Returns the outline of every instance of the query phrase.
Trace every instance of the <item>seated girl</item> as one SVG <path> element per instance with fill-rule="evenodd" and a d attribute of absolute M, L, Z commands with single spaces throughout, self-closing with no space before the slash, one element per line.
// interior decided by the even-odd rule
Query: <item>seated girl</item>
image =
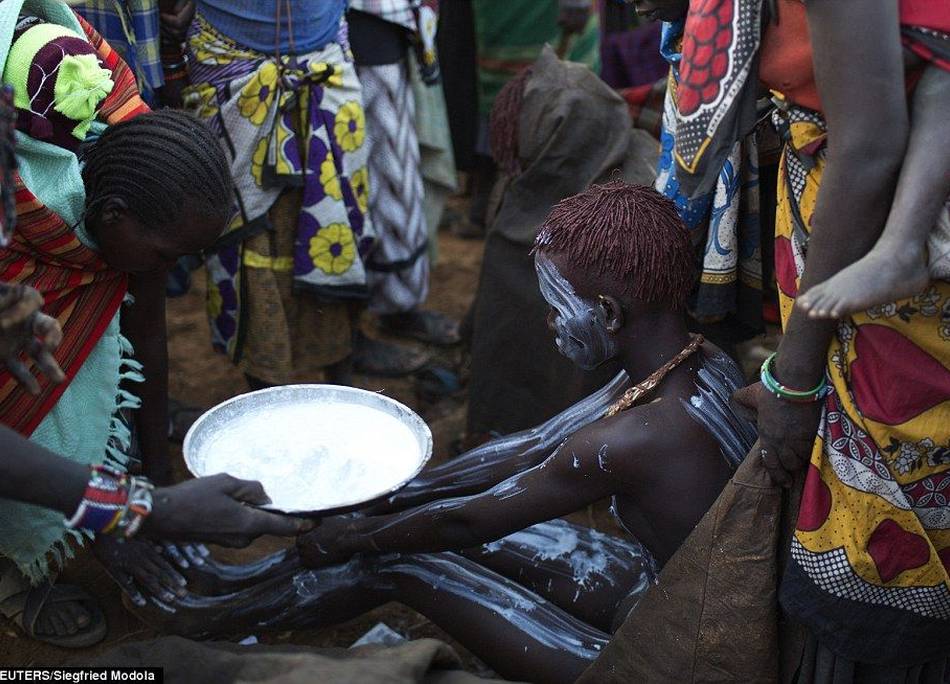
<path fill-rule="evenodd" d="M 210 132 L 196 120 L 174 111 L 151 114 L 139 99 L 131 73 L 104 41 L 62 3 L 49 0 L 10 0 L 0 7 L 0 53 L 4 82 L 14 88 L 18 122 L 17 229 L 9 245 L 0 251 L 0 281 L 32 286 L 44 296 L 47 313 L 58 321 L 64 337 L 54 355 L 66 378 L 59 384 L 41 378 L 38 396 L 31 396 L 6 369 L 0 372 L 0 421 L 41 446 L 83 464 L 126 468 L 137 443 L 146 474 L 163 481 L 168 474 L 166 403 L 167 381 L 164 308 L 164 272 L 180 255 L 194 253 L 210 245 L 225 226 L 231 186 L 226 159 Z M 61 513 L 0 500 L 0 519 L 5 533 L 0 541 L 0 610 L 35 637 L 64 646 L 86 646 L 103 638 L 107 626 L 89 596 L 73 587 L 52 586 L 53 569 L 74 553 L 70 543 L 83 544 L 90 536 L 65 527 Z M 108 550 L 116 544 L 104 539 L 100 552 L 142 576 L 153 563 L 134 563 Z"/>
<path fill-rule="evenodd" d="M 549 320 L 559 351 L 585 370 L 618 358 L 624 369 L 609 385 L 539 427 L 495 441 L 429 471 L 363 517 L 332 517 L 298 540 L 298 548 L 249 567 L 190 573 L 192 594 L 150 611 L 148 617 L 172 630 L 197 635 L 311 627 L 337 623 L 394 599 L 422 612 L 508 679 L 551 682 L 572 681 L 588 666 L 715 499 L 755 438 L 753 427 L 733 413 L 728 400 L 743 379 L 737 367 L 721 351 L 688 333 L 683 306 L 693 283 L 693 259 L 688 234 L 672 202 L 646 187 L 615 182 L 594 187 L 555 206 L 536 239 L 535 262 L 541 291 L 551 308 Z M 616 537 L 558 519 L 612 496 L 614 514 L 630 536 Z"/>

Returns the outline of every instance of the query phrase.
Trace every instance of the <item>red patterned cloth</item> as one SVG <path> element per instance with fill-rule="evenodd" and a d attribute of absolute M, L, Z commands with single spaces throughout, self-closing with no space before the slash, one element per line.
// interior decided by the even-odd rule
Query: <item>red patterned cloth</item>
<path fill-rule="evenodd" d="M 104 263 L 95 252 L 82 244 L 71 227 L 39 200 L 16 176 L 16 204 L 17 226 L 10 245 L 0 250 L 0 281 L 27 284 L 43 293 L 46 304 L 44 311 L 58 320 L 63 330 L 63 340 L 55 356 L 66 375 L 66 382 L 53 386 L 40 377 L 41 393 L 39 397 L 31 397 L 6 370 L 0 372 L 0 422 L 28 437 L 56 403 L 101 337 L 118 310 L 127 290 L 127 276 Z M 99 118 L 111 125 L 149 111 L 138 93 L 133 73 L 90 25 L 80 18 L 80 22 L 104 67 L 113 71 L 114 88 L 101 105 Z"/>

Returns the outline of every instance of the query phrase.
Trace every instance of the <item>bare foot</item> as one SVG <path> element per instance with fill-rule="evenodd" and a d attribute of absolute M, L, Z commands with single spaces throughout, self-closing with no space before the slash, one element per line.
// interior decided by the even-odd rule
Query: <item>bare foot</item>
<path fill-rule="evenodd" d="M 846 268 L 828 280 L 813 287 L 799 297 L 797 303 L 808 312 L 810 318 L 836 319 L 880 305 L 906 298 L 922 292 L 930 281 L 924 250 L 903 248 L 898 250 L 877 246 L 859 261 Z"/>

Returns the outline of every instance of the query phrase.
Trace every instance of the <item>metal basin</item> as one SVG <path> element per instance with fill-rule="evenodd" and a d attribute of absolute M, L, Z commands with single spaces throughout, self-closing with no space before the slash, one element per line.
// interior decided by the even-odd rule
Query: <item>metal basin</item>
<path fill-rule="evenodd" d="M 198 477 L 223 472 L 247 479 L 260 479 L 268 491 L 268 477 L 276 477 L 273 472 L 284 468 L 278 482 L 271 480 L 272 489 L 267 492 L 273 502 L 264 508 L 293 514 L 323 516 L 356 509 L 394 493 L 418 475 L 432 455 L 432 437 L 428 426 L 414 411 L 393 399 L 361 389 L 331 385 L 291 385 L 270 388 L 238 396 L 219 404 L 202 415 L 189 430 L 183 444 L 184 460 L 190 472 Z M 333 464 L 327 459 L 321 464 L 319 452 L 313 469 L 307 468 L 307 472 L 286 472 L 288 449 L 303 449 L 310 445 L 285 440 L 287 417 L 293 415 L 303 431 L 307 426 L 298 417 L 325 415 L 342 407 L 353 407 L 368 418 L 365 424 L 361 423 L 359 432 L 383 429 L 383 422 L 391 426 L 388 416 L 395 419 L 409 430 L 416 448 L 410 454 L 405 448 L 397 465 L 385 462 L 390 455 L 384 449 L 367 456 L 373 477 L 367 478 L 367 462 L 362 462 L 352 476 L 360 480 L 347 483 L 348 463 Z M 227 450 L 222 453 L 220 438 L 229 433 L 236 434 L 249 419 L 265 427 L 256 438 L 258 442 L 290 443 L 283 449 L 255 449 L 252 466 L 247 459 L 229 469 Z M 336 468 L 339 464 L 337 475 L 341 478 L 332 492 L 318 493 L 315 485 L 312 498 L 307 487 L 301 502 L 301 492 L 282 501 L 277 494 L 288 480 L 304 483 L 311 481 L 321 465 Z M 260 472 L 260 477 L 248 477 L 247 467 Z M 344 432 L 336 440 L 357 439 Z M 272 434 L 267 434 L 267 425 L 274 426 Z"/>

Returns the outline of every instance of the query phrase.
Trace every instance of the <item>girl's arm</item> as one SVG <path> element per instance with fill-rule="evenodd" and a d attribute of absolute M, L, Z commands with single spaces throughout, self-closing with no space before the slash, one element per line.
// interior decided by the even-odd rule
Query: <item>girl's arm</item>
<path fill-rule="evenodd" d="M 89 477 L 89 468 L 56 455 L 4 426 L 0 426 L 0 498 L 8 499 L 36 505 L 58 511 L 70 517 L 76 510 L 83 496 Z"/>
<path fill-rule="evenodd" d="M 621 482 L 603 467 L 603 459 L 590 445 L 603 440 L 589 439 L 580 433 L 568 441 L 541 464 L 512 477 L 477 495 L 439 500 L 396 514 L 354 519 L 344 517 L 327 519 L 311 533 L 300 538 L 298 543 L 303 561 L 311 567 L 338 564 L 361 552 L 429 552 L 466 549 L 495 540 L 534 524 L 568 514 L 613 494 Z"/>
<path fill-rule="evenodd" d="M 122 310 L 122 332 L 131 343 L 135 351 L 135 358 L 142 364 L 145 381 L 141 383 L 131 383 L 125 389 L 142 399 L 142 406 L 135 414 L 138 441 L 143 461 L 143 474 L 157 484 L 171 484 L 171 468 L 168 451 L 168 364 L 165 307 L 165 287 L 166 273 L 162 272 L 130 276 L 129 291 L 135 300 L 133 305 Z"/>
<path fill-rule="evenodd" d="M 566 439 L 602 416 L 630 385 L 627 375 L 622 371 L 605 386 L 537 427 L 495 439 L 445 463 L 424 471 L 408 485 L 390 497 L 386 502 L 371 509 L 373 513 L 388 513 L 417 506 L 434 500 L 471 495 L 484 491 L 541 463 Z"/>

